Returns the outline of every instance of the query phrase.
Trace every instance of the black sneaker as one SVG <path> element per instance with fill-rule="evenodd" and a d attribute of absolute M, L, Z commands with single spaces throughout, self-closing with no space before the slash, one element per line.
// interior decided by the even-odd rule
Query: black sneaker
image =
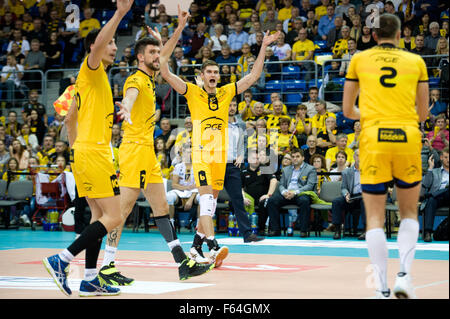
<path fill-rule="evenodd" d="M 100 270 L 98 275 L 107 285 L 118 286 L 124 286 L 131 285 L 134 281 L 134 279 L 125 277 L 115 268 L 114 261 L 109 264 L 110 265 L 103 266 Z"/>
<path fill-rule="evenodd" d="M 244 238 L 244 243 L 254 242 L 258 242 L 264 240 L 264 238 L 263 237 L 259 237 L 255 234 L 251 233 L 248 237 Z"/>
<path fill-rule="evenodd" d="M 212 269 L 214 268 L 214 263 L 210 264 L 200 264 L 191 259 L 187 258 L 180 264 L 179 269 L 179 276 L 180 280 L 186 280 L 192 277 L 197 276 L 204 274 L 208 272 Z"/>

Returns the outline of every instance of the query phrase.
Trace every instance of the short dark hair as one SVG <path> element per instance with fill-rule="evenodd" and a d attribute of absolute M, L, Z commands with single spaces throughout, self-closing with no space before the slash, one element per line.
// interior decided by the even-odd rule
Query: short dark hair
<path fill-rule="evenodd" d="M 379 27 L 374 29 L 375 34 L 376 34 L 379 39 L 390 39 L 395 38 L 395 37 L 397 33 L 401 28 L 401 22 L 399 18 L 395 15 L 387 13 L 385 13 L 380 16 L 378 20 L 379 22 Z"/>
<path fill-rule="evenodd" d="M 84 45 L 87 53 L 90 53 L 91 50 L 90 47 L 95 41 L 100 31 L 100 29 L 92 29 L 87 35 L 84 40 Z"/>
<path fill-rule="evenodd" d="M 159 48 L 160 44 L 160 41 L 154 38 L 153 38 L 146 37 L 141 39 L 135 44 L 134 53 L 136 55 L 139 53 L 143 54 L 145 49 L 148 45 L 158 46 Z"/>
<path fill-rule="evenodd" d="M 215 66 L 219 67 L 219 64 L 216 62 L 212 60 L 205 60 L 207 61 L 203 62 L 201 69 L 201 73 L 202 72 L 209 66 Z"/>
<path fill-rule="evenodd" d="M 302 149 L 298 148 L 293 148 L 290 153 L 291 153 L 291 155 L 296 153 L 300 153 L 302 157 L 304 157 L 304 153 Z"/>

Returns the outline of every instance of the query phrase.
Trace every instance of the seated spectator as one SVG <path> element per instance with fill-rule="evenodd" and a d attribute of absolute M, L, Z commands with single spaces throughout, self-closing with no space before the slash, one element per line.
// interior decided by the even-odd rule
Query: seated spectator
<path fill-rule="evenodd" d="M 12 110 L 8 112 L 8 121 L 5 126 L 5 131 L 6 133 L 14 138 L 17 138 L 20 134 L 21 124 L 18 122 L 17 117 L 17 112 L 13 110 Z"/>
<path fill-rule="evenodd" d="M 112 80 L 113 88 L 113 94 L 114 98 L 118 99 L 119 98 L 121 99 L 123 95 L 123 89 L 125 82 L 129 75 L 129 70 L 130 69 L 124 68 L 128 66 L 126 62 L 122 61 L 120 61 L 118 66 L 120 67 L 119 72 L 115 73 Z"/>
<path fill-rule="evenodd" d="M 253 44 L 251 44 L 250 49 L 250 53 L 251 51 L 252 55 L 256 56 L 259 54 L 262 44 L 264 36 L 264 33 L 261 31 L 259 31 L 255 33 L 250 35 L 250 36 L 254 35 L 255 40 Z"/>
<path fill-rule="evenodd" d="M 307 138 L 306 143 L 302 148 L 304 151 L 304 161 L 310 164 L 311 163 L 311 159 L 313 155 L 318 154 L 317 143 L 317 137 L 311 134 Z"/>
<path fill-rule="evenodd" d="M 137 65 L 137 61 L 136 56 L 132 54 L 132 48 L 130 47 L 125 47 L 123 51 L 123 54 L 120 61 L 126 62 L 128 66 L 135 66 Z M 175 50 L 176 52 L 176 49 Z"/>
<path fill-rule="evenodd" d="M 291 120 L 287 118 L 280 118 L 279 124 L 280 126 L 280 131 L 276 135 L 276 147 L 278 155 L 281 156 L 287 153 L 290 153 L 293 148 L 299 148 L 298 142 L 296 136 L 289 132 L 289 128 Z"/>
<path fill-rule="evenodd" d="M 359 142 L 361 130 L 361 125 L 359 120 L 356 120 L 353 124 L 353 133 L 347 134 L 348 139 L 347 144 L 350 149 L 354 150 L 358 148 L 359 148 Z"/>
<path fill-rule="evenodd" d="M 91 30 L 96 29 L 100 29 L 101 27 L 100 23 L 97 19 L 92 17 L 93 13 L 94 13 L 94 9 L 87 7 L 83 9 L 84 18 L 80 23 L 79 27 L 78 36 L 80 39 L 84 39 Z"/>
<path fill-rule="evenodd" d="M 402 2 L 398 5 L 397 10 L 398 12 L 402 12 L 404 15 L 405 20 L 403 21 L 406 23 L 411 22 L 409 21 L 413 22 L 415 18 L 415 5 L 414 1 L 410 0 L 402 0 Z"/>
<path fill-rule="evenodd" d="M 354 39 L 357 42 L 361 36 L 362 31 L 361 18 L 359 15 L 355 14 L 356 15 L 351 16 L 351 24 L 352 26 L 350 28 L 350 37 Z"/>
<path fill-rule="evenodd" d="M 425 190 L 426 198 L 421 205 L 421 209 L 424 209 L 424 220 L 425 224 L 424 229 L 424 241 L 429 242 L 433 241 L 431 235 L 433 231 L 434 222 L 436 210 L 441 207 L 448 207 L 449 201 L 449 149 L 448 145 L 442 150 L 441 160 L 443 166 L 435 168 L 435 162 L 432 156 L 428 159 L 428 169 L 423 178 L 423 182 L 422 186 Z"/>
<path fill-rule="evenodd" d="M 4 168 L 10 158 L 10 153 L 7 149 L 4 141 L 2 140 L 0 140 L 0 171 L 3 171 Z"/>
<path fill-rule="evenodd" d="M 248 22 L 248 23 L 250 27 L 248 31 L 249 36 L 248 41 L 248 45 L 249 43 L 251 47 L 252 46 L 257 43 L 256 39 L 257 34 L 262 32 L 264 36 L 264 32 L 262 30 L 262 25 L 257 14 L 255 13 L 254 13 L 251 18 L 252 20 Z M 256 54 L 260 51 L 258 50 L 257 50 Z"/>
<path fill-rule="evenodd" d="M 159 22 L 155 23 L 155 27 L 157 28 L 160 33 L 162 29 L 162 28 L 167 27 L 168 31 L 168 36 L 171 36 L 174 30 L 174 26 L 173 25 L 169 20 L 170 17 L 165 13 L 161 13 L 160 12 L 158 21 Z"/>
<path fill-rule="evenodd" d="M 316 105 L 319 101 L 318 94 L 319 96 L 319 89 L 316 87 L 310 87 L 308 92 L 309 96 L 309 101 L 302 103 L 307 106 L 307 114 L 309 118 L 313 118 L 317 113 Z M 325 100 L 326 106 L 326 110 L 332 113 L 340 112 L 341 108 L 338 106 L 330 102 L 326 101 Z"/>
<path fill-rule="evenodd" d="M 292 53 L 291 60 L 298 61 L 300 62 L 297 64 L 302 70 L 306 71 L 304 77 L 305 80 L 309 80 L 312 79 L 312 75 L 314 68 L 314 64 L 306 62 L 304 64 L 303 61 L 312 61 L 314 57 L 315 46 L 313 42 L 307 38 L 307 29 L 303 28 L 297 33 L 299 40 L 295 42 L 292 48 Z"/>
<path fill-rule="evenodd" d="M 41 149 L 37 152 L 37 157 L 41 165 L 46 165 L 50 163 L 51 163 L 50 156 L 55 152 L 54 143 L 54 139 L 50 135 L 46 135 L 44 138 Z"/>
<path fill-rule="evenodd" d="M 431 89 L 430 92 L 429 112 L 433 115 L 436 116 L 440 114 L 441 113 L 445 113 L 447 109 L 448 105 L 447 103 L 441 101 L 440 98 L 440 91 L 437 89 Z"/>
<path fill-rule="evenodd" d="M 342 133 L 341 133 L 336 136 L 336 146 L 328 149 L 325 156 L 326 162 L 326 167 L 327 171 L 330 171 L 332 166 L 335 164 L 336 156 L 337 153 L 341 151 L 346 153 L 348 159 L 352 159 L 353 157 L 353 150 L 348 147 L 347 145 L 347 141 L 348 139 L 346 135 Z M 345 164 L 350 167 L 351 161 L 351 160 L 350 160 Z"/>
<path fill-rule="evenodd" d="M 291 121 L 291 118 L 287 115 L 283 115 L 282 111 L 283 109 L 283 105 L 282 101 L 278 100 L 279 101 L 275 101 L 272 103 L 273 107 L 273 113 L 266 116 L 265 121 L 266 119 L 267 127 L 270 131 L 271 129 L 278 130 L 280 129 L 280 122 L 279 122 L 281 118 L 285 118 Z"/>
<path fill-rule="evenodd" d="M 445 115 L 441 114 L 436 117 L 436 118 L 434 130 L 430 132 L 427 134 L 427 138 L 434 149 L 440 151 L 449 146 L 449 131 L 446 127 L 446 122 Z"/>
<path fill-rule="evenodd" d="M 283 31 L 286 35 L 286 42 L 291 45 L 293 44 L 287 42 L 287 35 L 294 27 L 294 22 L 296 19 L 300 19 L 301 22 L 302 20 L 299 14 L 299 8 L 295 6 L 292 6 L 290 14 L 291 15 L 289 19 L 284 19 L 286 20 L 282 21 L 283 29 L 282 28 Z"/>
<path fill-rule="evenodd" d="M 223 1 L 218 1 L 218 3 L 214 11 L 221 13 L 225 8 L 226 6 L 230 5 L 234 10 L 238 10 L 239 8 L 239 2 L 234 0 L 221 0 Z"/>
<path fill-rule="evenodd" d="M 304 26 L 307 31 L 307 35 L 308 39 L 315 41 L 316 40 L 323 40 L 318 31 L 318 26 L 319 22 L 316 18 L 315 13 L 313 9 L 307 10 L 306 21 L 304 22 Z"/>
<path fill-rule="evenodd" d="M 335 10 L 335 12 L 336 16 L 343 17 L 344 15 L 348 15 L 348 11 L 351 7 L 355 8 L 355 5 L 351 3 L 350 4 L 350 0 L 342 0 L 340 5 L 337 6 Z"/>
<path fill-rule="evenodd" d="M 118 123 L 114 123 L 112 127 L 112 132 L 111 143 L 112 147 L 119 148 L 120 145 L 122 140 L 121 132 L 121 128 L 119 124 Z"/>
<path fill-rule="evenodd" d="M 299 33 L 303 28 L 303 19 L 300 17 L 296 17 L 292 22 L 291 30 L 286 33 L 286 40 L 285 38 L 286 43 L 290 45 L 292 48 L 295 43 L 295 42 L 299 40 Z"/>
<path fill-rule="evenodd" d="M 330 4 L 326 6 L 326 14 L 322 16 L 321 14 L 317 12 L 317 7 L 316 10 L 316 17 L 319 21 L 318 28 L 318 33 L 320 36 L 322 40 L 327 40 L 329 32 L 334 28 L 335 28 L 335 20 L 336 16 L 335 13 L 334 5 Z M 323 0 L 321 1 L 325 1 L 327 0 Z M 340 18 L 341 20 L 342 22 L 342 18 Z"/>
<path fill-rule="evenodd" d="M 222 65 L 221 70 L 220 84 L 221 86 L 227 84 L 237 82 L 237 77 L 235 73 L 233 72 L 232 71 L 229 65 Z"/>
<path fill-rule="evenodd" d="M 325 122 L 327 118 L 332 117 L 336 120 L 336 114 L 328 111 L 327 108 L 327 103 L 323 100 L 319 100 L 315 105 L 316 113 L 311 119 L 312 130 L 312 134 L 316 136 L 317 136 L 320 131 L 324 129 L 325 129 Z"/>
<path fill-rule="evenodd" d="M 438 66 L 436 67 L 438 68 L 433 70 L 433 75 L 441 78 L 442 70 L 446 64 L 447 66 L 449 62 L 449 45 L 447 39 L 443 37 L 440 37 L 438 41 L 435 53 L 437 55 L 444 55 L 444 57 L 438 57 L 434 58 L 432 64 L 434 66 Z M 446 85 L 442 85 L 442 80 L 441 82 L 441 86 L 445 86 Z"/>
<path fill-rule="evenodd" d="M 39 70 L 43 72 L 45 71 L 46 61 L 45 55 L 40 49 L 40 43 L 38 39 L 32 39 L 31 42 L 31 50 L 26 57 L 24 61 L 24 70 Z M 41 85 L 40 81 L 42 81 L 42 77 L 40 73 L 37 72 L 25 73 L 24 80 L 28 82 L 28 87 L 32 89 L 41 89 Z"/>
<path fill-rule="evenodd" d="M 12 103 L 15 97 L 15 93 L 19 92 L 24 96 L 28 94 L 28 88 L 23 84 L 22 79 L 24 75 L 23 70 L 24 70 L 23 66 L 17 63 L 15 57 L 13 53 L 9 53 L 7 56 L 7 63 L 2 69 L 0 83 L 0 90 L 6 91 L 6 102 Z"/>
<path fill-rule="evenodd" d="M 13 43 L 16 43 L 20 49 L 20 52 L 25 56 L 27 55 L 30 50 L 30 45 L 29 41 L 24 38 L 22 30 L 18 29 L 14 29 L 12 33 L 12 38 L 7 47 L 7 51 L 9 54 L 12 50 L 12 47 Z"/>
<path fill-rule="evenodd" d="M 236 63 L 236 59 L 237 60 L 235 56 L 231 55 L 231 49 L 229 45 L 228 44 L 224 44 L 223 46 L 222 44 L 221 54 L 214 60 L 219 64 L 223 64 Z"/>
<path fill-rule="evenodd" d="M 278 57 L 275 56 L 271 47 L 267 47 L 266 50 L 265 54 L 264 69 L 267 80 L 279 80 L 282 68 L 281 70 L 281 64 L 277 63 L 270 63 L 273 62 L 277 62 L 279 61 Z"/>
<path fill-rule="evenodd" d="M 255 102 L 252 108 L 252 112 L 253 116 L 249 117 L 245 120 L 247 129 L 248 128 L 256 128 L 257 126 L 257 121 L 261 120 L 264 121 L 264 128 L 266 128 L 265 125 L 265 120 L 264 107 L 262 102 Z"/>
<path fill-rule="evenodd" d="M 38 110 L 31 110 L 30 112 L 30 116 L 28 120 L 28 123 L 30 127 L 32 133 L 34 133 L 37 137 L 40 145 L 42 143 L 44 136 L 46 132 L 46 126 L 42 119 L 39 115 L 37 111 Z"/>
<path fill-rule="evenodd" d="M 256 212 L 258 216 L 258 235 L 265 236 L 265 225 L 268 217 L 267 208 L 267 202 L 274 193 L 277 185 L 277 179 L 275 174 L 267 174 L 261 169 L 258 153 L 253 151 L 249 153 L 248 160 L 248 167 L 243 169 L 241 173 L 242 187 L 245 208 L 249 213 Z M 250 208 L 252 202 L 253 203 L 254 210 L 249 212 Z M 290 154 L 285 155 L 290 157 Z"/>
<path fill-rule="evenodd" d="M 221 52 L 223 44 L 227 44 L 228 35 L 224 34 L 224 28 L 222 24 L 216 24 L 214 27 L 214 32 L 215 34 L 210 37 L 205 43 L 209 46 L 215 56 L 218 56 Z"/>
<path fill-rule="evenodd" d="M 282 31 L 279 35 L 275 45 L 271 46 L 275 56 L 277 56 L 280 61 L 290 61 L 291 59 L 291 55 L 292 49 L 290 45 L 286 43 L 285 42 L 285 35 Z"/>
<path fill-rule="evenodd" d="M 276 30 L 277 23 L 280 21 L 277 18 L 277 13 L 274 9 L 270 9 L 261 15 L 262 29 L 263 32 L 267 32 L 267 31 L 271 32 Z"/>
<path fill-rule="evenodd" d="M 282 206 L 289 204 L 294 204 L 299 206 L 298 220 L 300 225 L 300 237 L 307 237 L 307 233 L 309 229 L 310 209 L 311 200 L 310 196 L 300 193 L 307 191 L 313 191 L 317 182 L 317 174 L 314 167 L 304 162 L 303 150 L 295 149 L 291 152 L 292 160 L 292 166 L 285 167 L 283 169 L 279 185 L 279 192 L 277 192 L 267 201 L 267 208 L 270 219 L 269 224 L 270 231 L 267 235 L 271 237 L 281 235 L 280 227 L 279 223 L 280 219 L 280 210 Z"/>
<path fill-rule="evenodd" d="M 430 34 L 425 37 L 424 42 L 424 46 L 429 49 L 434 51 L 436 50 L 439 39 L 441 37 L 439 23 L 434 21 L 430 23 Z"/>
<path fill-rule="evenodd" d="M 49 37 L 45 29 L 42 19 L 38 17 L 34 17 L 33 20 L 33 27 L 32 31 L 28 32 L 27 37 L 29 39 L 38 39 L 40 43 L 40 48 L 42 51 Z"/>
<path fill-rule="evenodd" d="M 281 101 L 280 94 L 276 92 L 272 92 L 270 95 L 271 103 L 265 104 L 264 107 L 264 113 L 267 114 L 273 114 L 273 103 L 276 101 Z M 287 115 L 287 108 L 285 104 L 283 103 L 282 115 Z"/>
<path fill-rule="evenodd" d="M 255 116 L 254 112 L 253 111 L 253 107 L 257 101 L 253 99 L 253 94 L 251 90 L 246 90 L 244 93 L 244 100 L 239 103 L 238 105 L 238 109 L 239 115 L 240 115 L 242 120 L 246 122 L 247 118 Z"/>
<path fill-rule="evenodd" d="M 183 58 L 181 62 L 179 74 L 180 78 L 187 82 L 192 83 L 194 82 L 195 73 L 193 67 L 188 67 L 192 64 L 191 63 L 190 59 L 186 58 Z"/>
<path fill-rule="evenodd" d="M 248 59 L 253 56 L 250 49 L 250 45 L 248 43 L 244 43 L 241 50 L 242 54 L 238 57 L 237 62 L 239 65 L 236 66 L 236 73 L 239 78 L 243 77 L 243 74 L 245 74 L 250 71 L 249 70 L 249 64 Z"/>
<path fill-rule="evenodd" d="M 8 134 L 6 134 L 6 130 L 5 126 L 1 125 L 0 126 L 0 141 L 2 141 L 5 143 L 5 147 L 9 150 L 9 147 L 14 139 L 13 137 Z"/>
<path fill-rule="evenodd" d="M 61 55 L 63 52 L 61 45 L 59 42 L 58 37 L 58 33 L 56 32 L 51 32 L 50 35 L 50 39 L 46 44 L 43 50 L 44 54 L 46 58 L 46 69 L 49 69 L 56 65 L 60 65 L 61 59 Z"/>
<path fill-rule="evenodd" d="M 12 44 L 12 48 L 10 52 L 8 53 L 14 54 L 17 64 L 24 65 L 25 60 L 25 56 L 21 51 L 20 46 L 16 43 L 15 42 Z"/>
<path fill-rule="evenodd" d="M 308 136 L 311 132 L 311 125 L 310 118 L 306 115 L 307 107 L 301 103 L 297 108 L 295 116 L 291 121 L 289 131 L 296 136 L 299 146 L 302 147 L 306 142 Z"/>
<path fill-rule="evenodd" d="M 206 38 L 205 34 L 206 26 L 206 24 L 202 22 L 197 25 L 196 29 L 190 37 L 189 42 L 189 44 L 191 48 L 190 52 L 186 55 L 191 57 L 195 57 L 195 56 L 201 48 L 205 45 Z"/>
<path fill-rule="evenodd" d="M 28 161 L 31 155 L 30 154 L 21 143 L 18 139 L 14 139 L 10 148 L 10 155 L 11 157 L 16 159 L 18 163 L 18 169 L 21 170 L 25 170 L 27 169 L 29 165 Z"/>
<path fill-rule="evenodd" d="M 345 231 L 341 227 L 344 221 L 342 218 L 347 213 L 352 214 L 353 218 L 352 233 L 356 235 L 360 216 L 362 216 L 362 218 L 365 230 L 365 208 L 362 197 L 362 193 L 360 180 L 359 161 L 359 150 L 356 150 L 354 154 L 354 159 L 355 163 L 354 166 L 347 168 L 342 172 L 342 181 L 341 188 L 342 196 L 339 197 L 333 200 L 332 205 L 332 223 L 335 228 L 335 233 L 333 237 L 336 240 L 341 239 L 341 231 Z M 365 240 L 365 231 L 357 238 L 360 240 Z"/>
<path fill-rule="evenodd" d="M 279 10 L 278 15 L 278 20 L 283 21 L 287 20 L 291 18 L 291 14 L 293 6 L 293 4 L 292 6 L 293 0 L 284 0 L 283 3 L 284 6 Z"/>
<path fill-rule="evenodd" d="M 2 180 L 8 181 L 12 182 L 13 181 L 23 180 L 25 176 L 24 175 L 14 174 L 10 174 L 12 173 L 21 171 L 18 167 L 18 162 L 16 158 L 12 157 L 6 162 L 5 168 L 2 174 Z"/>
<path fill-rule="evenodd" d="M 188 144 L 191 143 L 192 139 L 192 133 L 193 125 L 192 120 L 190 116 L 189 116 L 185 118 L 184 123 L 184 129 L 179 132 L 176 136 L 175 140 L 174 141 L 174 155 L 181 155 L 182 147 L 184 144 Z M 174 157 L 171 151 L 171 158 L 174 159 Z M 171 141 L 172 137 L 169 137 L 169 139 L 168 143 Z M 173 166 L 175 166 L 175 163 L 172 163 Z M 181 161 L 181 158 L 177 159 Z"/>
<path fill-rule="evenodd" d="M 227 43 L 229 46 L 231 50 L 231 54 L 235 56 L 238 56 L 241 52 L 242 47 L 244 43 L 248 43 L 248 36 L 249 36 L 247 32 L 243 31 L 243 24 L 241 21 L 237 21 L 233 24 L 235 29 L 233 33 L 229 34 L 227 41 Z"/>
<path fill-rule="evenodd" d="M 19 137 L 18 135 L 16 140 L 19 140 L 23 147 L 33 156 L 38 152 L 39 146 L 38 140 L 35 134 L 31 133 L 30 128 L 28 124 L 24 123 L 21 128 Z"/>
<path fill-rule="evenodd" d="M 332 50 L 336 42 L 337 41 L 342 38 L 342 34 L 343 20 L 341 17 L 336 17 L 334 20 L 334 27 L 330 29 L 327 35 L 326 44 L 327 48 L 331 50 Z"/>
<path fill-rule="evenodd" d="M 342 173 L 343 170 L 347 168 L 347 160 L 348 156 L 346 152 L 342 151 L 340 151 L 336 153 L 335 160 L 335 167 L 330 170 L 330 173 Z M 341 181 L 342 179 L 342 175 L 330 175 L 330 181 Z"/>
<path fill-rule="evenodd" d="M 349 27 L 344 25 L 341 29 L 341 38 L 337 39 L 334 44 L 332 48 L 333 56 L 334 59 L 341 59 L 344 55 L 348 53 L 348 42 L 350 39 L 350 29 Z"/>
<path fill-rule="evenodd" d="M 182 161 L 175 165 L 172 176 L 172 189 L 167 194 L 167 201 L 169 205 L 169 213 L 172 224 L 174 222 L 175 206 L 182 206 L 184 211 L 190 211 L 194 206 L 194 212 L 193 217 L 197 215 L 195 207 L 199 202 L 199 195 L 197 186 L 196 186 L 192 167 L 191 152 L 190 144 L 184 144 L 182 152 Z"/>
<path fill-rule="evenodd" d="M 335 118 L 330 116 L 331 117 L 326 118 L 325 123 L 325 128 L 321 129 L 317 135 L 317 148 L 318 148 L 317 152 L 322 155 L 325 155 L 327 150 L 330 148 L 335 146 L 336 140 L 336 136 L 338 133 L 336 127 L 336 120 Z"/>
<path fill-rule="evenodd" d="M 56 163 L 56 160 L 58 156 L 63 156 L 66 161 L 66 163 L 69 163 L 70 155 L 69 156 L 68 146 L 65 142 L 61 141 L 56 141 L 55 144 L 55 152 L 50 155 L 49 158 L 51 163 L 54 164 Z"/>
<path fill-rule="evenodd" d="M 410 25 L 409 24 L 405 24 L 403 28 L 403 36 L 400 40 L 399 43 L 399 47 L 406 50 L 411 51 L 416 47 L 415 42 L 415 38 L 416 37 L 412 36 L 412 29 Z"/>
<path fill-rule="evenodd" d="M 330 177 L 326 174 L 323 174 L 328 172 L 325 165 L 325 160 L 324 156 L 319 154 L 316 154 L 312 156 L 310 160 L 310 164 L 313 166 L 317 173 L 317 182 L 316 191 L 319 196 L 320 194 L 321 186 L 325 180 L 329 181 Z"/>
<path fill-rule="evenodd" d="M 260 74 L 258 79 L 250 88 L 254 96 L 258 97 L 258 99 L 262 99 L 265 94 L 265 89 L 266 91 L 265 85 L 266 81 L 265 77 L 265 73 L 264 69 L 263 69 Z M 248 68 L 247 72 L 243 74 L 245 75 L 250 73 L 253 67 L 256 60 L 256 56 L 251 56 L 247 58 Z"/>
<path fill-rule="evenodd" d="M 365 24 L 362 28 L 362 32 L 361 36 L 357 42 L 357 48 L 362 51 L 370 48 L 378 44 L 377 43 L 374 39 L 370 28 L 370 27 L 366 25 Z"/>
<path fill-rule="evenodd" d="M 348 67 L 350 63 L 350 61 L 354 54 L 360 52 L 357 48 L 355 39 L 350 38 L 347 42 L 348 48 L 348 52 L 343 55 L 342 59 L 347 60 L 349 61 L 342 61 L 341 64 L 339 71 L 339 76 L 344 78 L 348 70 Z"/>

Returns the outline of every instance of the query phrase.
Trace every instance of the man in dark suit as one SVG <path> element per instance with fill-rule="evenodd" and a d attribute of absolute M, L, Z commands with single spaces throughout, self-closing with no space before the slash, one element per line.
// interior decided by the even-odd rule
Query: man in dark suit
<path fill-rule="evenodd" d="M 294 149 L 291 151 L 292 165 L 283 168 L 278 191 L 268 200 L 267 205 L 268 213 L 270 218 L 269 227 L 271 230 L 267 236 L 277 236 L 281 235 L 280 226 L 280 208 L 285 205 L 292 204 L 299 206 L 300 234 L 302 238 L 307 237 L 307 232 L 309 228 L 310 210 L 311 200 L 310 196 L 300 193 L 307 191 L 314 191 L 317 184 L 317 173 L 314 167 L 304 162 L 304 155 L 302 149 Z"/>
<path fill-rule="evenodd" d="M 435 215 L 436 210 L 441 207 L 449 207 L 449 194 L 448 190 L 449 186 L 449 148 L 447 147 L 443 149 L 441 157 L 442 166 L 434 169 L 434 159 L 432 155 L 428 162 L 429 166 L 428 170 L 424 176 L 422 185 L 426 193 L 426 198 L 422 204 L 424 211 L 425 226 L 424 227 L 424 242 L 432 242 L 431 236 L 433 228 Z"/>
<path fill-rule="evenodd" d="M 342 196 L 335 199 L 332 203 L 332 223 L 335 227 L 335 233 L 333 239 L 341 239 L 341 230 L 342 219 L 346 211 L 349 212 L 353 215 L 353 232 L 356 233 L 360 214 L 363 216 L 363 223 L 365 228 L 365 213 L 364 204 L 362 198 L 362 193 L 360 180 L 359 161 L 359 151 L 357 148 L 353 155 L 355 161 L 354 166 L 345 169 L 342 173 L 342 179 L 341 190 Z M 365 234 L 364 232 L 357 238 L 360 240 L 365 240 Z"/>

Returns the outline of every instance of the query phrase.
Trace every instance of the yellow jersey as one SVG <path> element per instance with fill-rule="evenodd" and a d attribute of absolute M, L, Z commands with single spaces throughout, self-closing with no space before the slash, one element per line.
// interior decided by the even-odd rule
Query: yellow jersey
<path fill-rule="evenodd" d="M 93 18 L 89 19 L 86 19 L 80 22 L 79 30 L 81 38 L 85 38 L 90 31 L 94 29 L 99 29 L 101 28 L 100 23 L 97 19 Z"/>
<path fill-rule="evenodd" d="M 326 127 L 325 122 L 328 117 L 334 117 L 336 120 L 336 114 L 331 112 L 325 111 L 327 112 L 323 115 L 321 115 L 318 113 L 313 116 L 310 122 L 311 122 L 311 127 L 317 129 L 317 133 L 322 130 L 326 130 Z"/>
<path fill-rule="evenodd" d="M 110 147 L 110 143 L 112 134 L 112 129 L 114 113 L 114 108 L 112 92 L 104 66 L 102 61 L 96 70 L 92 69 L 88 66 L 88 55 L 81 66 L 75 85 L 75 97 L 77 102 L 78 114 L 78 132 L 74 147 L 78 144 L 95 144 Z"/>
<path fill-rule="evenodd" d="M 216 89 L 216 94 L 208 94 L 203 88 L 191 83 L 186 83 L 186 93 L 183 95 L 186 97 L 188 106 L 190 111 L 193 125 L 192 140 L 192 152 L 204 151 L 209 152 L 213 151 L 218 152 L 227 152 L 228 140 L 228 134 L 227 130 L 228 126 L 229 108 L 231 101 L 237 92 L 237 83 L 231 83 Z"/>
<path fill-rule="evenodd" d="M 154 138 L 155 116 L 156 109 L 155 104 L 155 85 L 154 78 L 138 68 L 136 72 L 128 77 L 124 85 L 124 93 L 130 88 L 136 88 L 139 92 L 131 111 L 130 117 L 132 124 L 130 124 L 126 121 L 123 122 L 122 127 L 124 131 L 123 142 L 135 142 L 141 144 L 152 146 L 154 145 Z"/>
<path fill-rule="evenodd" d="M 310 51 L 315 51 L 315 46 L 314 44 L 311 40 L 307 39 L 304 41 L 300 41 L 300 40 L 295 42 L 292 48 L 292 52 L 295 53 L 295 60 L 304 60 L 308 56 Z"/>
<path fill-rule="evenodd" d="M 382 124 L 412 125 L 417 126 L 419 118 L 416 109 L 416 94 L 418 82 L 428 82 L 428 76 L 425 63 L 421 56 L 405 51 L 390 44 L 383 44 L 363 51 L 356 54 L 352 57 L 346 77 L 347 81 L 358 81 L 360 89 L 359 103 L 359 107 L 361 115 L 361 128 Z"/>

